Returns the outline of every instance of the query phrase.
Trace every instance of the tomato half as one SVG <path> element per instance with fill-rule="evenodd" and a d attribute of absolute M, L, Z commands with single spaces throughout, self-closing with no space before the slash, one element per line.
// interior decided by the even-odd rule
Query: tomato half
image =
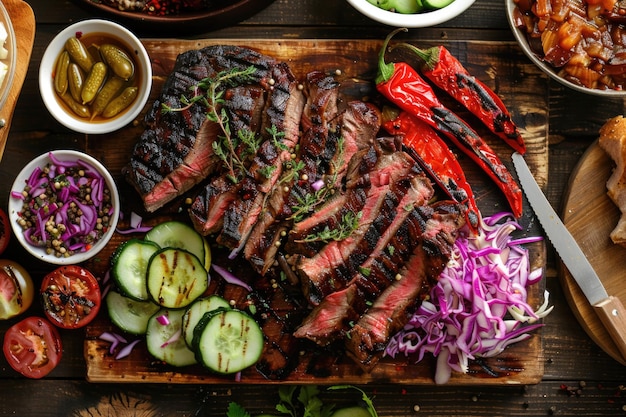
<path fill-rule="evenodd" d="M 46 319 L 32 316 L 20 321 L 8 329 L 4 336 L 3 349 L 5 357 L 12 368 L 26 377 L 35 379 L 42 378 L 53 370 L 61 360 L 62 352 L 62 343 L 57 329 Z"/>
<path fill-rule="evenodd" d="M 101 295 L 99 285 L 96 279 L 90 271 L 77 265 L 69 265 L 59 267 L 45 276 L 42 282 L 40 293 L 45 313 L 52 323 L 62 328 L 71 329 L 83 327 L 95 318 L 101 306 Z"/>
<path fill-rule="evenodd" d="M 0 207 L 0 255 L 4 252 L 8 246 L 10 240 L 11 232 L 9 220 L 8 216 L 5 210 Z"/>
<path fill-rule="evenodd" d="M 34 295 L 34 285 L 30 274 L 19 264 L 13 261 L 0 259 L 0 319 L 4 320 L 13 317 L 22 313 L 29 308 L 32 303 Z"/>

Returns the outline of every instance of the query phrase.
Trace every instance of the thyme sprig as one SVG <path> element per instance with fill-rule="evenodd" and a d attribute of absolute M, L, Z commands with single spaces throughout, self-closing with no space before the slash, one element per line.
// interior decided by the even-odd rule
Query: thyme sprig
<path fill-rule="evenodd" d="M 222 71 L 212 77 L 201 79 L 198 84 L 191 87 L 192 97 L 181 96 L 180 100 L 182 107 L 174 108 L 162 102 L 161 109 L 163 113 L 184 111 L 197 103 L 207 107 L 207 119 L 217 124 L 223 133 L 212 144 L 215 155 L 223 162 L 228 173 L 227 177 L 236 184 L 244 176 L 248 174 L 246 166 L 247 159 L 256 153 L 262 140 L 249 130 L 240 129 L 235 136 L 231 131 L 228 114 L 223 107 L 225 87 L 246 84 L 255 81 L 254 75 L 257 70 L 253 65 L 244 69 L 236 68 Z"/>
<path fill-rule="evenodd" d="M 340 241 L 345 239 L 353 233 L 359 226 L 359 222 L 362 216 L 362 212 L 354 213 L 353 211 L 349 211 L 342 216 L 341 221 L 337 226 L 331 229 L 328 225 L 320 232 L 309 234 L 304 238 L 297 241 L 300 242 L 304 242 L 308 243 L 315 242 L 322 242 L 326 243 L 332 241 Z"/>
<path fill-rule="evenodd" d="M 314 211 L 318 207 L 325 203 L 330 196 L 334 194 L 339 171 L 339 166 L 337 166 L 336 161 L 344 161 L 345 143 L 344 137 L 340 137 L 337 141 L 337 145 L 338 149 L 337 156 L 332 162 L 331 170 L 332 174 L 325 182 L 325 185 L 312 193 L 307 193 L 301 196 L 296 194 L 295 197 L 297 202 L 292 208 L 292 214 L 289 218 L 297 222 L 302 220 L 310 213 Z"/>

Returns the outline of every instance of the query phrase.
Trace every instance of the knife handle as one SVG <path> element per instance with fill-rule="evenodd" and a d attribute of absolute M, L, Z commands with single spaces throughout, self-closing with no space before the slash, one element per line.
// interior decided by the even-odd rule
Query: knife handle
<path fill-rule="evenodd" d="M 610 295 L 609 297 L 596 304 L 595 307 L 597 313 L 602 323 L 621 353 L 622 357 L 626 360 L 626 309 L 619 298 Z"/>

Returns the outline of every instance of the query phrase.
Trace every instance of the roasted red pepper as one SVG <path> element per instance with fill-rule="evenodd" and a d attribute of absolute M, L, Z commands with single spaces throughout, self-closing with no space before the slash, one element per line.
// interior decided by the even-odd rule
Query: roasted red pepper
<path fill-rule="evenodd" d="M 520 217 L 522 213 L 522 191 L 506 167 L 496 154 L 482 138 L 468 125 L 459 117 L 440 102 L 431 86 L 407 63 L 402 62 L 386 64 L 384 60 L 384 56 L 392 33 L 386 40 L 381 51 L 379 61 L 379 73 L 376 80 L 376 89 L 395 105 L 418 119 L 422 120 L 454 142 L 457 147 L 475 161 L 484 172 L 488 174 L 505 196 L 515 217 Z"/>
<path fill-rule="evenodd" d="M 442 189 L 449 197 L 465 206 L 465 216 L 467 224 L 472 230 L 476 231 L 480 222 L 480 212 L 477 206 L 473 192 L 456 157 L 442 139 L 429 125 L 405 112 L 400 112 L 396 117 L 389 120 L 383 120 L 383 127 L 388 133 L 402 137 L 402 143 L 406 150 Z"/>
<path fill-rule="evenodd" d="M 477 117 L 494 133 L 520 154 L 524 154 L 526 150 L 524 141 L 516 125 L 511 118 L 510 113 L 501 99 L 493 90 L 481 81 L 470 74 L 460 61 L 455 57 L 443 46 L 432 47 L 426 50 L 422 50 L 408 43 L 402 43 L 396 46 L 407 48 L 412 51 L 425 62 L 420 72 L 432 82 L 464 106 Z"/>

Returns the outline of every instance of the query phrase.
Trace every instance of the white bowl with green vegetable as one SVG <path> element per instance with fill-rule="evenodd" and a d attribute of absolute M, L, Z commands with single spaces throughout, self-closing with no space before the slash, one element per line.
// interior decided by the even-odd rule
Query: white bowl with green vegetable
<path fill-rule="evenodd" d="M 99 19 L 90 19 L 75 23 L 61 31 L 51 42 L 43 55 L 39 71 L 39 86 L 43 101 L 48 110 L 57 121 L 73 131 L 89 134 L 102 134 L 112 132 L 131 124 L 143 109 L 149 97 L 152 84 L 152 70 L 149 55 L 141 42 L 134 34 L 124 27 L 111 21 Z"/>
<path fill-rule="evenodd" d="M 8 204 L 9 217 L 15 237 L 30 254 L 43 261 L 60 265 L 81 263 L 97 255 L 107 244 L 113 235 L 119 219 L 120 207 L 119 194 L 112 176 L 102 164 L 90 155 L 72 150 L 55 150 L 36 157 L 27 164 L 17 176 L 12 186 Z"/>
<path fill-rule="evenodd" d="M 456 17 L 465 11 L 473 4 L 475 0 L 347 0 L 353 7 L 366 16 L 378 22 L 391 26 L 398 27 L 417 28 L 434 26 L 443 23 Z"/>

